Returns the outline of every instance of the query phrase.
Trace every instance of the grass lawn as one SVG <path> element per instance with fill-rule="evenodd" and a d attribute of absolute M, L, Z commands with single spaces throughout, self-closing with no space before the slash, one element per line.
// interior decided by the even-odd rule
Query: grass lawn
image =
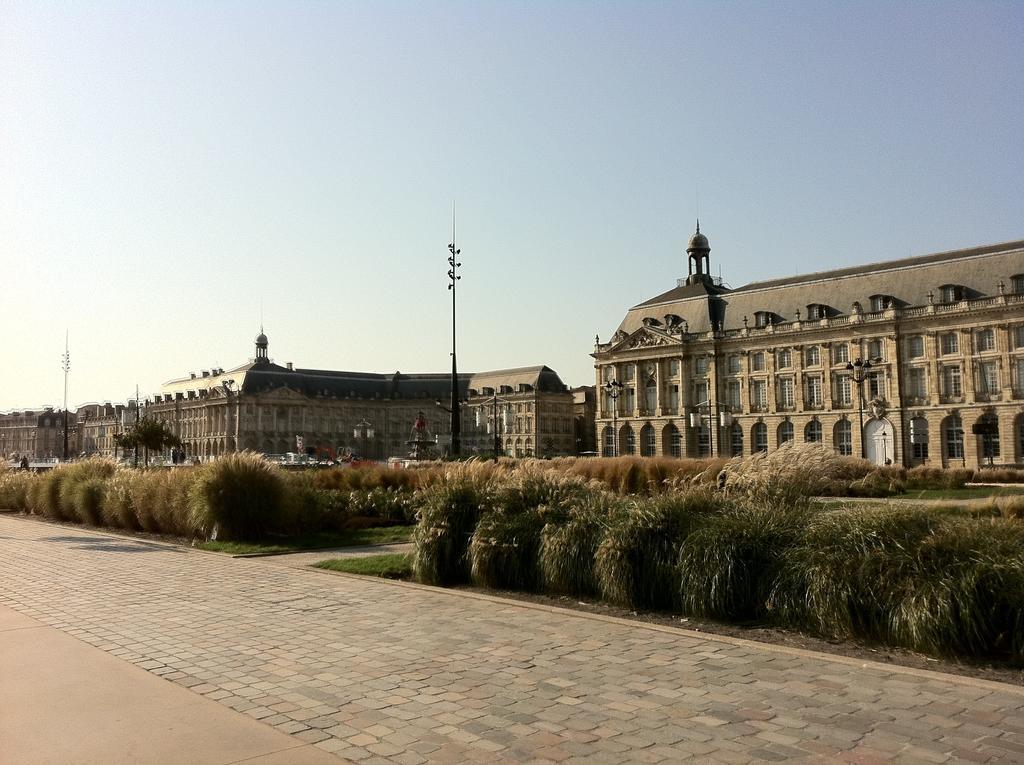
<path fill-rule="evenodd" d="M 910 499 L 971 499 L 998 496 L 1015 496 L 1024 495 L 1024 488 L 1019 487 L 987 486 L 985 487 L 967 487 L 954 489 L 909 490 L 904 494 L 896 497 Z"/>
<path fill-rule="evenodd" d="M 235 555 L 257 553 L 284 553 L 315 549 L 407 542 L 411 540 L 413 526 L 393 526 L 387 527 L 348 530 L 337 532 L 326 532 L 290 537 L 272 537 L 256 542 L 208 541 L 197 545 L 201 549 Z"/>
<path fill-rule="evenodd" d="M 354 558 L 326 560 L 316 563 L 314 567 L 356 574 L 396 579 L 408 579 L 412 577 L 411 556 L 404 554 L 382 554 L 370 556 Z"/>

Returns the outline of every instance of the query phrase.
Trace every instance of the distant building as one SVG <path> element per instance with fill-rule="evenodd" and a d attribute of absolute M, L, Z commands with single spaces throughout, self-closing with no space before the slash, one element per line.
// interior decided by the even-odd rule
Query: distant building
<path fill-rule="evenodd" d="M 413 425 L 422 413 L 427 432 L 438 439 L 440 452 L 450 440 L 450 415 L 434 403 L 450 401 L 450 374 L 387 374 L 293 368 L 291 362 L 282 367 L 269 359 L 267 336 L 261 332 L 256 339 L 256 357 L 248 363 L 230 370 L 216 368 L 168 382 L 145 408 L 146 415 L 164 421 L 183 442 L 186 458 L 210 459 L 238 450 L 253 450 L 269 454 L 306 453 L 334 459 L 348 452 L 375 459 L 409 454 Z M 544 366 L 475 375 L 459 375 L 460 397 L 468 402 L 462 409 L 463 454 L 492 453 L 494 438 L 488 438 L 491 410 L 485 404 L 486 390 L 502 390 L 502 444 L 507 454 L 535 454 L 539 444 L 556 455 L 572 452 L 571 397 L 555 373 Z M 565 402 L 555 403 L 559 387 Z"/>
<path fill-rule="evenodd" d="M 574 434 L 577 454 L 594 454 L 597 450 L 596 425 L 596 415 L 597 403 L 596 388 L 592 386 L 581 386 L 572 389 L 573 398 Z"/>
<path fill-rule="evenodd" d="M 710 244 L 698 228 L 688 245 L 689 275 L 673 288 L 630 308 L 609 341 L 595 344 L 594 354 L 599 396 L 597 423 L 604 453 L 683 456 L 744 455 L 773 449 L 790 440 L 830 444 L 841 454 L 863 455 L 877 464 L 964 466 L 1024 464 L 1024 240 L 753 283 L 732 290 L 710 276 Z"/>
<path fill-rule="evenodd" d="M 77 428 L 76 454 L 87 457 L 96 456 L 110 458 L 122 457 L 114 441 L 114 436 L 123 433 L 132 427 L 136 419 L 136 401 L 131 401 L 126 404 L 87 404 L 79 407 L 76 414 Z"/>
<path fill-rule="evenodd" d="M 0 453 L 8 459 L 25 456 L 30 459 L 63 457 L 63 438 L 64 416 L 63 411 L 47 407 L 42 410 L 32 410 L 16 411 L 0 415 Z M 74 429 L 75 415 L 69 412 L 68 418 L 69 434 L 69 457 L 74 456 L 75 440 Z"/>

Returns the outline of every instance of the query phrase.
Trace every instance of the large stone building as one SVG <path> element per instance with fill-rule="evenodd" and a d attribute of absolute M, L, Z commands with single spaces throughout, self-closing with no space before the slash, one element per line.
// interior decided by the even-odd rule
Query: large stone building
<path fill-rule="evenodd" d="M 115 442 L 114 437 L 130 429 L 136 420 L 137 405 L 135 401 L 131 401 L 126 404 L 86 404 L 79 407 L 76 414 L 77 427 L 76 454 L 87 457 L 124 458 Z"/>
<path fill-rule="evenodd" d="M 774 448 L 789 440 L 827 443 L 843 454 L 862 455 L 879 464 L 973 466 L 1024 464 L 1024 240 L 754 283 L 732 290 L 710 276 L 710 244 L 698 227 L 688 246 L 689 273 L 676 287 L 630 308 L 609 342 L 597 342 L 593 355 L 599 392 L 598 428 L 604 453 L 689 456 L 749 454 Z"/>
<path fill-rule="evenodd" d="M 302 369 L 275 364 L 268 356 L 268 338 L 261 332 L 256 341 L 256 356 L 249 363 L 230 370 L 213 369 L 168 382 L 146 407 L 146 415 L 166 422 L 183 443 L 186 458 L 208 459 L 237 450 L 255 450 L 269 454 L 312 453 L 335 458 L 349 452 L 376 459 L 409 454 L 415 421 L 422 414 L 428 434 L 438 439 L 437 454 L 443 451 L 450 438 L 450 415 L 434 402 L 450 402 L 450 374 L 390 374 Z M 572 454 L 572 395 L 554 372 L 544 366 L 459 376 L 462 416 L 462 454 L 493 454 L 496 412 L 501 446 L 507 455 Z"/>
<path fill-rule="evenodd" d="M 0 415 L 0 454 L 9 459 L 26 457 L 30 459 L 59 458 L 63 457 L 64 441 L 64 424 L 65 420 L 63 411 L 47 407 L 42 410 L 32 410 L 14 411 Z M 75 414 L 69 411 L 67 419 L 69 438 L 68 448 L 69 456 L 74 456 L 76 447 L 75 422 Z"/>

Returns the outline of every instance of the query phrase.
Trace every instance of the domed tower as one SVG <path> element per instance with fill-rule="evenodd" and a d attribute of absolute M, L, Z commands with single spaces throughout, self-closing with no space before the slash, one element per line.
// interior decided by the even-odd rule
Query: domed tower
<path fill-rule="evenodd" d="M 701 283 L 711 285 L 713 281 L 710 271 L 710 246 L 707 237 L 701 233 L 698 218 L 695 232 L 689 240 L 687 249 L 689 264 L 689 274 L 687 278 L 687 285 Z"/>
<path fill-rule="evenodd" d="M 261 325 L 261 330 L 255 341 L 256 349 L 256 353 L 255 360 L 257 364 L 269 364 L 268 351 L 268 337 L 263 333 L 263 329 Z"/>

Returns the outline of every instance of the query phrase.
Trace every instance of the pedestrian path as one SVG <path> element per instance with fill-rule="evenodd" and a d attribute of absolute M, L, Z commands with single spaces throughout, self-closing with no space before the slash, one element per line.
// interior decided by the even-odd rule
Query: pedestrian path
<path fill-rule="evenodd" d="M 198 702 L 215 701 L 324 751 L 366 765 L 481 762 L 573 763 L 806 761 L 811 762 L 1024 762 L 1024 691 L 1018 687 L 871 664 L 474 595 L 274 564 L 271 559 L 240 559 L 60 527 L 28 519 L 0 515 L 0 604 L 191 691 Z"/>

